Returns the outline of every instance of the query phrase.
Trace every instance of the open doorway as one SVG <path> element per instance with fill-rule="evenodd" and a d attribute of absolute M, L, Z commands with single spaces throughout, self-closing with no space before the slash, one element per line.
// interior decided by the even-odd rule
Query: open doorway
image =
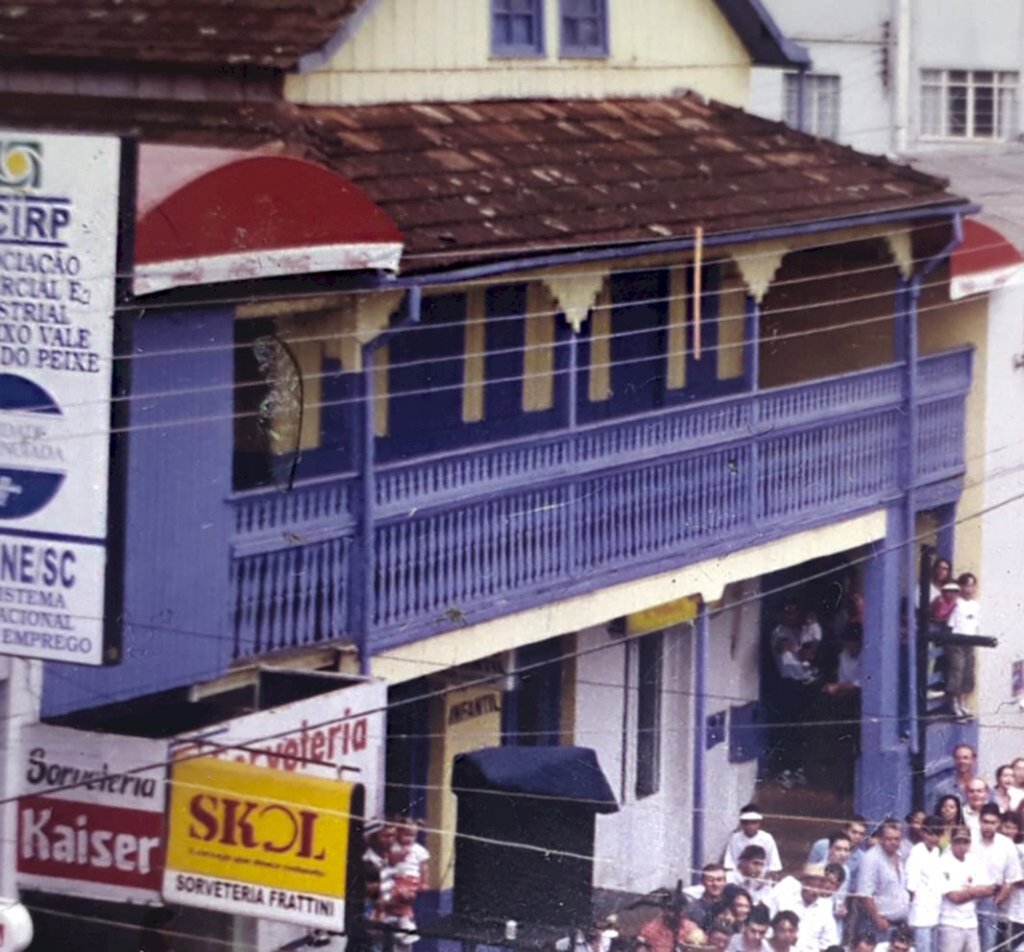
<path fill-rule="evenodd" d="M 806 801 L 821 800 L 822 815 L 845 816 L 853 802 L 857 761 L 860 754 L 860 654 L 863 643 L 864 589 L 859 549 L 815 559 L 762 577 L 761 647 L 761 703 L 768 732 L 761 763 L 761 779 L 767 785 L 787 790 L 798 788 L 817 794 Z"/>

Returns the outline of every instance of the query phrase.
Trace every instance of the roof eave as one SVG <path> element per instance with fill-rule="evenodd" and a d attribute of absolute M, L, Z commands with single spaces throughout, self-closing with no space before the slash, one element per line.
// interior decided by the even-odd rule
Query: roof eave
<path fill-rule="evenodd" d="M 402 287 L 452 284 L 482 278 L 586 262 L 610 261 L 661 253 L 671 253 L 691 250 L 695 244 L 694 236 L 689 235 L 655 241 L 627 242 L 610 246 L 588 246 L 492 261 L 445 270 L 436 270 L 384 276 L 376 280 L 381 286 Z M 981 209 L 979 205 L 951 195 L 949 201 L 938 204 L 890 209 L 833 218 L 754 227 L 746 230 L 706 235 L 701 244 L 706 248 L 721 247 L 800 235 L 819 234 L 852 227 L 976 214 Z"/>
<path fill-rule="evenodd" d="M 364 0 L 347 18 L 343 20 L 331 38 L 323 46 L 300 57 L 292 70 L 300 74 L 314 72 L 328 66 L 338 52 L 357 32 L 370 13 L 379 5 L 380 0 Z"/>
<path fill-rule="evenodd" d="M 760 66 L 784 68 L 808 68 L 811 64 L 811 57 L 806 49 L 785 36 L 760 0 L 716 0 L 717 5 L 747 49 L 755 65 Z"/>

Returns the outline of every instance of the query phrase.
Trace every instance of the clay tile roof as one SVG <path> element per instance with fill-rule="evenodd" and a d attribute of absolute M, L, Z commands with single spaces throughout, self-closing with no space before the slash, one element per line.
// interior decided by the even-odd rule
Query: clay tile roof
<path fill-rule="evenodd" d="M 966 203 L 946 190 L 945 180 L 794 131 L 783 125 L 690 95 L 664 99 L 397 104 L 354 107 L 306 107 L 279 103 L 210 105 L 44 96 L 9 97 L 3 108 L 7 124 L 137 133 L 148 141 L 275 149 L 321 162 L 358 186 L 395 221 L 405 238 L 404 273 L 420 272 L 571 249 L 690 236 L 699 224 L 708 236 L 855 218 L 884 212 L 907 213 L 923 209 L 962 209 Z"/>
<path fill-rule="evenodd" d="M 367 0 L 10 0 L 0 6 L 0 60 L 61 60 L 206 65 L 236 64 L 281 69 L 293 67 L 302 55 L 321 49 L 333 37 L 339 28 Z"/>
<path fill-rule="evenodd" d="M 709 235 L 961 202 L 940 179 L 793 130 L 724 105 L 690 95 L 664 99 L 490 102 L 303 109 L 312 153 L 358 185 L 396 221 L 406 238 L 405 271 L 430 270 L 491 259 L 562 249 L 691 235 L 699 223 Z"/>

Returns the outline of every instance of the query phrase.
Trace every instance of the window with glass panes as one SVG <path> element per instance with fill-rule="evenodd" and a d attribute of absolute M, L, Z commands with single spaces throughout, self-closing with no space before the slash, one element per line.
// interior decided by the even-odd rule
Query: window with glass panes
<path fill-rule="evenodd" d="M 544 52 L 543 29 L 543 0 L 491 0 L 492 27 L 491 48 L 493 55 L 538 55 Z"/>
<path fill-rule="evenodd" d="M 608 53 L 607 30 L 607 0 L 560 0 L 561 23 L 560 54 L 570 56 L 604 56 Z"/>
<path fill-rule="evenodd" d="M 804 75 L 805 109 L 805 132 L 825 138 L 837 139 L 839 135 L 840 97 L 840 77 L 835 75 L 815 74 L 809 73 Z M 796 129 L 800 127 L 799 101 L 800 89 L 800 74 L 793 73 L 785 75 L 785 122 Z"/>
<path fill-rule="evenodd" d="M 1017 132 L 1017 90 L 1019 83 L 1019 73 L 1006 71 L 954 70 L 928 69 L 921 72 L 921 110 L 920 133 L 922 137 L 1004 140 L 1014 137 Z"/>

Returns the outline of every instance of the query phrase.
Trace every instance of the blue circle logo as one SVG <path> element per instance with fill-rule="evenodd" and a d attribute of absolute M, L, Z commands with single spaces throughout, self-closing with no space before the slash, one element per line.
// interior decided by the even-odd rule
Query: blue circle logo
<path fill-rule="evenodd" d="M 55 497 L 66 477 L 66 466 L 63 447 L 54 441 L 63 419 L 60 409 L 51 394 L 34 382 L 17 375 L 0 373 L 0 520 L 23 518 L 41 510 Z"/>

